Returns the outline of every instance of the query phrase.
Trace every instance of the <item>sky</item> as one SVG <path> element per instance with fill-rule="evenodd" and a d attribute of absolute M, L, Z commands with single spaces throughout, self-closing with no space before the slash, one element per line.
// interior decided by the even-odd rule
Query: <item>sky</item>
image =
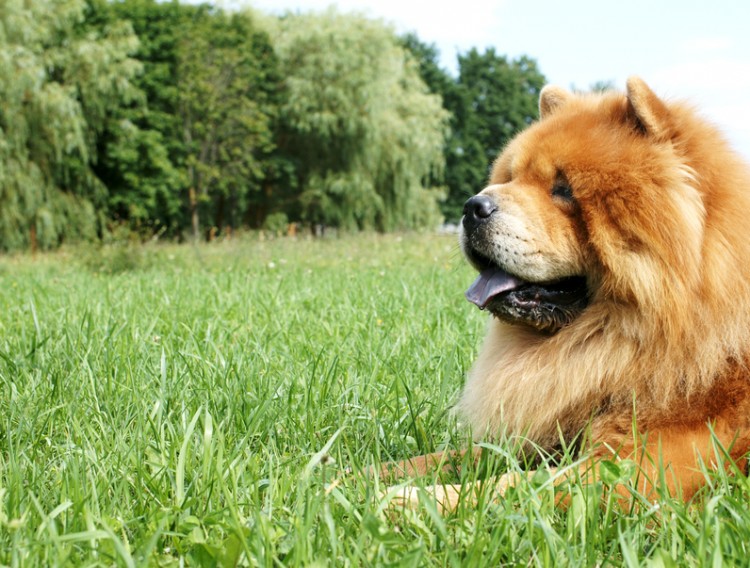
<path fill-rule="evenodd" d="M 721 128 L 734 148 L 750 162 L 750 3 L 742 0 L 716 0 L 700 2 L 692 0 L 494 0 L 423 1 L 412 0 L 227 0 L 233 6 L 250 6 L 267 13 L 318 11 L 334 5 L 342 12 L 357 12 L 389 22 L 399 33 L 413 31 L 424 43 L 434 43 L 440 51 L 443 68 L 456 74 L 456 55 L 475 47 L 482 51 L 489 46 L 512 58 L 527 55 L 535 59 L 548 82 L 566 87 L 587 88 L 598 81 L 609 81 L 623 89 L 628 75 L 640 75 L 663 98 L 686 100 L 694 104 L 704 116 Z"/>

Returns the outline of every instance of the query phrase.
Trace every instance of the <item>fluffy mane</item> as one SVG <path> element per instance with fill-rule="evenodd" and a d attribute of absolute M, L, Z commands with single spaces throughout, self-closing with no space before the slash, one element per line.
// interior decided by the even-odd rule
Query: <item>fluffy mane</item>
<path fill-rule="evenodd" d="M 486 338 L 457 407 L 479 438 L 505 432 L 522 435 L 547 448 L 557 444 L 561 432 L 570 437 L 607 410 L 631 408 L 636 397 L 639 416 L 680 411 L 699 400 L 724 392 L 750 359 L 750 197 L 750 172 L 715 129 L 685 104 L 660 101 L 639 79 L 629 81 L 627 94 L 572 95 L 555 88 L 544 89 L 540 104 L 542 118 L 511 142 L 495 163 L 489 183 L 503 183 L 509 169 L 540 154 L 562 152 L 575 158 L 576 167 L 570 175 L 580 208 L 581 230 L 591 302 L 578 319 L 551 336 L 491 318 Z"/>

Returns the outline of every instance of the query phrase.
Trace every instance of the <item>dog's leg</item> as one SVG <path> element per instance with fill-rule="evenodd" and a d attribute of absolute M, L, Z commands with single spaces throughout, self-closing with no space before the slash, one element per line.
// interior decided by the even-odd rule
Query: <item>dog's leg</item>
<path fill-rule="evenodd" d="M 750 450 L 750 432 L 740 432 L 718 419 L 710 430 L 706 423 L 663 425 L 640 436 L 638 445 L 623 435 L 610 439 L 610 443 L 598 443 L 592 453 L 592 457 L 576 468 L 560 472 L 554 468 L 548 469 L 554 478 L 553 483 L 557 486 L 569 480 L 579 480 L 585 484 L 600 479 L 600 461 L 607 460 L 630 459 L 638 465 L 635 490 L 649 501 L 657 499 L 660 490 L 687 500 L 693 496 L 706 482 L 701 463 L 710 469 L 722 464 L 734 463 L 741 472 L 747 467 L 747 455 Z M 486 491 L 492 491 L 488 499 L 501 499 L 509 487 L 517 485 L 524 477 L 531 478 L 537 471 L 524 473 L 509 473 L 490 480 L 481 480 L 466 484 L 443 484 L 422 488 L 411 486 L 389 488 L 386 494 L 391 495 L 393 504 L 413 508 L 418 507 L 420 491 L 435 499 L 441 513 L 453 512 L 461 501 L 473 506 L 477 501 L 478 492 L 484 484 Z M 423 466 L 445 464 L 445 457 L 441 453 L 428 456 L 421 456 L 408 472 L 411 477 L 428 470 Z M 633 497 L 627 486 L 619 484 L 611 489 L 616 492 L 623 507 L 627 507 Z M 557 506 L 566 507 L 569 501 L 567 495 L 561 494 L 556 499 Z M 715 450 L 714 440 L 729 453 L 724 455 Z"/>
<path fill-rule="evenodd" d="M 379 474 L 380 479 L 389 483 L 416 477 L 424 477 L 438 472 L 443 473 L 460 473 L 460 468 L 466 459 L 470 459 L 476 464 L 480 459 L 482 452 L 482 447 L 474 447 L 471 451 L 471 456 L 467 458 L 468 450 L 452 451 L 443 451 L 419 456 L 397 462 L 389 462 L 382 465 Z M 454 510 L 457 506 L 462 493 L 469 491 L 474 492 L 479 486 L 477 482 L 470 485 L 454 484 L 444 484 L 436 485 L 423 489 L 434 498 L 442 514 Z M 405 486 L 401 487 L 390 487 L 385 491 L 384 495 L 392 495 L 391 503 L 397 506 L 416 508 L 419 502 L 418 493 L 420 489 L 414 486 Z"/>
<path fill-rule="evenodd" d="M 482 447 L 473 447 L 470 458 L 465 457 L 469 450 L 453 451 L 442 451 L 424 455 L 397 462 L 389 462 L 381 466 L 379 473 L 380 479 L 390 483 L 403 479 L 426 476 L 438 472 L 446 473 L 459 472 L 465 459 L 470 459 L 476 464 L 482 453 Z"/>
<path fill-rule="evenodd" d="M 660 490 L 688 500 L 707 482 L 701 465 L 708 469 L 715 469 L 720 466 L 728 467 L 733 462 L 740 471 L 744 471 L 747 463 L 746 455 L 750 449 L 750 432 L 740 431 L 732 427 L 723 419 L 716 419 L 710 429 L 707 422 L 668 424 L 652 429 L 640 436 L 636 445 L 630 437 L 626 443 L 619 439 L 619 447 L 612 444 L 601 444 L 595 453 L 597 458 L 612 459 L 615 455 L 638 463 L 637 491 L 644 497 L 650 500 L 656 499 Z M 623 497 L 630 496 L 623 486 L 616 489 Z"/>
<path fill-rule="evenodd" d="M 502 498 L 509 487 L 515 486 L 521 481 L 523 477 L 530 478 L 538 473 L 534 470 L 524 473 L 509 473 L 487 480 L 480 480 L 467 484 L 439 484 L 422 488 L 414 486 L 394 487 L 389 488 L 386 495 L 392 495 L 391 503 L 398 506 L 416 509 L 419 504 L 419 493 L 423 492 L 435 501 L 441 514 L 449 513 L 456 510 L 460 501 L 469 505 L 474 505 L 478 502 L 479 492 L 483 486 L 489 494 L 488 499 L 493 500 Z M 557 468 L 548 468 L 549 473 L 554 476 L 557 472 Z M 554 483 L 560 483 L 556 479 Z"/>

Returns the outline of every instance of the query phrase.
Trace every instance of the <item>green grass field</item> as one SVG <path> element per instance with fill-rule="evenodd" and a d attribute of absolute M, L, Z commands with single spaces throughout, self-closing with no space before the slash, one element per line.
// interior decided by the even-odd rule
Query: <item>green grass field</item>
<path fill-rule="evenodd" d="M 698 505 L 686 505 L 667 499 L 622 511 L 601 495 L 601 486 L 571 486 L 572 506 L 564 511 L 554 508 L 554 491 L 542 475 L 495 501 L 484 491 L 477 504 L 466 503 L 444 518 L 427 495 L 417 510 L 403 511 L 389 507 L 381 484 L 366 473 L 369 466 L 443 448 L 465 448 L 470 436 L 449 412 L 481 340 L 485 316 L 462 299 L 473 277 L 452 237 L 429 235 L 380 236 L 364 235 L 348 239 L 258 241 L 254 238 L 210 245 L 84 248 L 40 256 L 0 258 L 0 564 L 18 566 L 67 565 L 218 565 L 222 566 L 399 565 L 497 566 L 502 565 L 750 565 L 750 487 L 746 479 L 717 474 Z M 501 471 L 521 468 L 505 444 L 498 444 L 480 470 Z M 470 466 L 462 475 L 472 480 L 483 473 Z"/>

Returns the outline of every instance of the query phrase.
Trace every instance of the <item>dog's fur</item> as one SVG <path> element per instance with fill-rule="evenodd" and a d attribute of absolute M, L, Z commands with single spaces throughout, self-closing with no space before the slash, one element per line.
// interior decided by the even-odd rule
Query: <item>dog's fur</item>
<path fill-rule="evenodd" d="M 488 185 L 481 193 L 496 207 L 490 215 L 472 221 L 466 211 L 461 243 L 468 259 L 481 271 L 490 263 L 527 282 L 544 283 L 571 276 L 585 276 L 585 305 L 549 324 L 538 311 L 494 310 L 487 335 L 457 408 L 477 437 L 486 439 L 503 434 L 520 435 L 548 450 L 590 426 L 590 442 L 582 450 L 587 456 L 641 459 L 645 451 L 672 473 L 665 477 L 669 490 L 689 499 L 705 480 L 698 465 L 716 463 L 711 432 L 742 468 L 750 443 L 750 172 L 718 132 L 687 105 L 660 100 L 640 78 L 630 78 L 626 93 L 574 94 L 547 86 L 540 96 L 540 119 L 510 142 L 494 164 Z M 453 506 L 459 489 L 448 489 L 443 498 Z M 642 437 L 634 441 L 632 429 L 634 421 Z M 436 460 L 422 458 L 417 471 Z"/>

